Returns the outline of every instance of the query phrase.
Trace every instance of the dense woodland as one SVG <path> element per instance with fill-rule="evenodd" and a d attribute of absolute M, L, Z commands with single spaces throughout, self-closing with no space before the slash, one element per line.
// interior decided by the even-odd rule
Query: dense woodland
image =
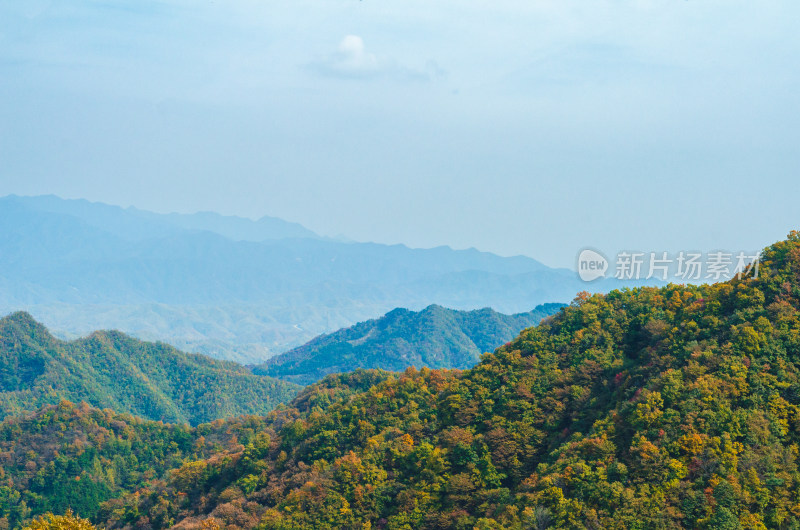
<path fill-rule="evenodd" d="M 57 524 L 76 523 L 71 519 L 54 519 L 48 515 L 74 512 L 80 518 L 102 519 L 111 518 L 122 523 L 140 518 L 138 511 L 113 500 L 127 494 L 136 495 L 141 490 L 166 487 L 165 481 L 184 465 L 215 456 L 240 453 L 252 444 L 275 436 L 272 421 L 261 416 L 241 416 L 226 420 L 222 419 L 195 427 L 144 420 L 131 415 L 93 408 L 86 403 L 76 404 L 63 401 L 57 405 L 44 407 L 35 413 L 9 418 L 0 424 L 0 529 L 17 528 L 32 518 L 40 518 L 31 528 L 65 528 Z M 306 389 L 295 401 L 294 410 L 306 412 L 352 395 L 390 377 L 389 372 L 373 371 L 365 374 L 332 376 L 323 383 Z M 169 526 L 157 518 L 155 526 Z"/>
<path fill-rule="evenodd" d="M 460 311 L 432 305 L 421 311 L 414 311 L 398 308 L 377 319 L 366 321 L 317 338 L 304 345 L 270 359 L 267 363 L 254 368 L 254 373 L 268 375 L 300 384 L 311 384 L 329 374 L 351 371 L 360 368 L 375 368 L 402 372 L 408 366 L 436 368 L 469 368 L 477 364 L 482 353 L 493 350 L 516 336 L 523 329 L 537 324 L 544 318 L 557 312 L 563 304 L 542 304 L 527 313 L 506 315 L 487 308 L 470 311 Z"/>
<path fill-rule="evenodd" d="M 19 312 L 0 319 L 0 419 L 65 399 L 75 402 L 85 401 L 94 406 L 138 415 L 145 418 L 170 422 L 196 424 L 241 414 L 266 414 L 278 403 L 290 400 L 300 388 L 295 384 L 253 374 L 238 364 L 180 352 L 167 344 L 144 342 L 115 331 L 96 332 L 86 338 L 68 342 L 57 340 L 28 314 Z"/>
<path fill-rule="evenodd" d="M 795 233 L 764 251 L 758 278 L 744 278 L 711 285 L 617 290 L 605 295 L 581 295 L 568 307 L 489 355 L 469 371 L 410 369 L 401 375 L 367 371 L 329 377 L 255 423 L 252 434 L 207 455 L 176 443 L 181 455 L 153 457 L 165 463 L 133 493 L 122 491 L 85 515 L 109 528 L 255 528 L 272 529 L 335 528 L 434 529 L 623 528 L 800 529 L 800 234 Z M 159 425 L 152 436 L 169 440 L 177 428 Z M 65 466 L 80 460 L 78 448 L 66 456 Z M 74 480 L 80 467 L 73 467 L 60 481 Z M 101 461 L 96 476 L 112 468 Z M 196 430 L 187 430 L 187 440 L 196 439 Z M 6 420 L 3 429 L 13 428 L 14 420 Z"/>
<path fill-rule="evenodd" d="M 156 484 L 167 477 L 169 471 L 193 459 L 209 457 L 221 452 L 240 450 L 266 428 L 265 418 L 256 416 L 242 416 L 228 420 L 220 420 L 194 428 L 184 425 L 173 425 L 145 420 L 129 415 L 94 408 L 85 403 L 77 405 L 66 400 L 57 405 L 44 407 L 35 413 L 7 419 L 0 425 L 0 528 L 16 528 L 23 520 L 49 512 L 63 514 L 70 509 L 83 517 L 96 518 L 103 501 Z"/>

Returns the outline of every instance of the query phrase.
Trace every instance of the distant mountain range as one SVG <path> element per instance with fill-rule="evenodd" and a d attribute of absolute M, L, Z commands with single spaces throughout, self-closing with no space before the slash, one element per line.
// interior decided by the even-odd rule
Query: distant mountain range
<path fill-rule="evenodd" d="M 115 331 L 96 332 L 85 338 L 69 342 L 56 339 L 27 313 L 18 312 L 0 319 L 0 419 L 65 399 L 75 402 L 85 401 L 94 406 L 168 422 L 194 424 L 242 414 L 266 414 L 279 403 L 290 400 L 300 390 L 299 386 L 265 376 L 254 375 L 238 364 L 181 352 L 166 344 L 142 342 Z"/>
<path fill-rule="evenodd" d="M 33 197 L 8 196 L 0 199 L 0 312 L 28 311 L 64 338 L 74 338 L 98 329 L 117 329 L 147 340 L 162 340 L 180 348 L 247 363 L 257 363 L 316 337 L 400 307 L 419 310 L 433 303 L 464 310 L 488 307 L 507 313 L 526 311 L 542 303 L 569 301 L 583 289 L 607 290 L 613 283 L 583 284 L 571 270 L 548 268 L 534 259 L 520 256 L 507 258 L 475 250 L 454 250 L 447 247 L 420 249 L 371 243 L 349 243 L 322 238 L 299 225 L 267 216 L 257 221 L 209 213 L 165 215 L 79 200 L 64 200 L 53 196 Z"/>
<path fill-rule="evenodd" d="M 482 353 L 493 351 L 515 337 L 525 328 L 538 324 L 542 319 L 555 313 L 561 308 L 562 304 L 546 304 L 526 313 L 505 315 L 488 308 L 470 311 L 459 311 L 432 305 L 419 312 L 398 308 L 377 319 L 371 320 L 316 338 L 304 345 L 272 358 L 262 365 L 254 368 L 254 373 L 268 375 L 307 386 L 331 373 L 347 372 L 360 368 L 377 368 L 399 372 L 410 366 L 436 368 L 469 368 L 477 364 Z"/>

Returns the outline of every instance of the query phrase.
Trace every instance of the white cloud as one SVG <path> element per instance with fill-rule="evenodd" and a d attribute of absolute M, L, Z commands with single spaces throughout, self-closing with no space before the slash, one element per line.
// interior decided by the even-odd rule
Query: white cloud
<path fill-rule="evenodd" d="M 356 35 L 346 35 L 339 44 L 337 52 L 329 57 L 328 66 L 332 69 L 344 74 L 357 75 L 370 75 L 376 73 L 381 69 L 378 59 L 374 54 L 366 52 L 363 39 Z"/>
<path fill-rule="evenodd" d="M 401 80 L 429 80 L 436 77 L 442 77 L 445 72 L 434 63 L 430 61 L 424 70 L 418 70 L 400 65 L 397 61 L 391 58 L 379 56 L 367 51 L 364 41 L 360 36 L 351 34 L 345 36 L 340 42 L 335 52 L 322 59 L 312 62 L 310 67 L 319 74 L 331 77 L 359 79 L 383 77 Z"/>

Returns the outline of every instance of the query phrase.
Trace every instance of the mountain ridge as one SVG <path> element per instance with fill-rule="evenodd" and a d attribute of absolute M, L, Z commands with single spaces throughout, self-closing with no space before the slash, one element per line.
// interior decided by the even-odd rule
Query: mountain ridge
<path fill-rule="evenodd" d="M 300 389 L 296 385 L 253 374 L 233 362 L 215 360 L 198 354 L 187 354 L 165 344 L 139 341 L 118 331 L 96 331 L 86 337 L 66 342 L 57 339 L 28 313 L 17 312 L 0 319 L 0 418 L 30 410 L 65 399 L 72 401 L 86 401 L 95 406 L 113 408 L 120 412 L 134 413 L 146 418 L 177 423 L 185 422 L 194 424 L 237 414 L 260 412 L 265 414 L 280 402 L 290 399 Z"/>
<path fill-rule="evenodd" d="M 79 219 L 88 225 L 127 239 L 139 240 L 187 230 L 211 232 L 236 241 L 260 241 L 293 237 L 321 238 L 317 234 L 297 223 L 289 222 L 279 218 L 265 215 L 256 220 L 232 215 L 223 215 L 215 212 L 203 211 L 191 214 L 173 213 L 161 214 L 137 208 L 133 206 L 124 207 L 83 199 L 63 199 L 55 195 L 21 196 L 12 194 L 4 197 L 0 197 L 0 201 L 18 203 L 37 211 L 73 216 Z"/>
<path fill-rule="evenodd" d="M 562 306 L 558 304 L 544 304 L 526 313 L 506 315 L 487 308 L 470 311 L 457 311 L 433 304 L 417 312 L 399 307 L 376 319 L 365 321 L 329 334 L 322 335 L 299 347 L 273 357 L 263 364 L 253 368 L 254 373 L 267 375 L 302 384 L 310 384 L 331 373 L 348 372 L 358 368 L 403 371 L 409 366 L 436 368 L 469 368 L 478 363 L 481 354 L 493 350 L 514 337 L 524 328 L 537 324 L 541 319 L 553 314 Z"/>
<path fill-rule="evenodd" d="M 402 306 L 417 311 L 433 303 L 464 310 L 488 306 L 505 313 L 523 312 L 542 303 L 568 301 L 576 291 L 587 287 L 570 270 L 552 269 L 531 258 L 520 256 L 506 258 L 473 249 L 455 250 L 445 247 L 422 249 L 372 243 L 347 243 L 319 237 L 301 237 L 287 228 L 278 238 L 255 241 L 246 232 L 236 241 L 223 216 L 201 215 L 203 223 L 221 223 L 214 231 L 195 229 L 210 227 L 196 222 L 189 230 L 168 215 L 77 200 L 63 200 L 53 196 L 28 198 L 11 196 L 0 199 L 0 312 L 26 310 L 65 338 L 84 335 L 96 329 L 117 328 L 146 340 L 162 340 L 196 352 L 251 364 L 304 343 L 321 333 L 331 332 Z M 252 228 L 257 221 L 232 220 Z M 590 288 L 605 289 L 599 282 Z"/>

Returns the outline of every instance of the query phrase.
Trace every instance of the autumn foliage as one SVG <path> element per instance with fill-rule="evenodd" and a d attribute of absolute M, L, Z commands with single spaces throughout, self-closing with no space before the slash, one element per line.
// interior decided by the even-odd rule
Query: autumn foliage
<path fill-rule="evenodd" d="M 327 528 L 372 529 L 689 528 L 724 529 L 800 528 L 800 233 L 764 250 L 759 276 L 710 285 L 627 289 L 582 298 L 465 371 L 409 370 L 397 375 L 367 371 L 330 377 L 304 391 L 291 405 L 277 408 L 238 445 L 195 457 L 186 456 L 163 480 L 148 482 L 134 493 L 123 493 L 102 503 L 93 520 L 112 528 L 218 528 L 311 529 Z"/>

